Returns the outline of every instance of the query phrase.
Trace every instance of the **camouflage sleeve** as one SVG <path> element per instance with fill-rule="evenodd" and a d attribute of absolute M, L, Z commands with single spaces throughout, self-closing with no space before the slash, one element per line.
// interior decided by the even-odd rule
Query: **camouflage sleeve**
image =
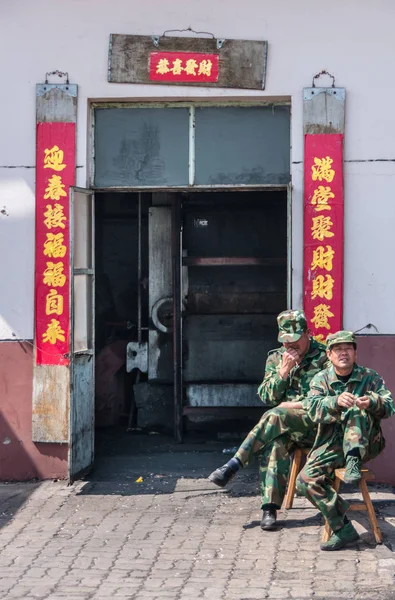
<path fill-rule="evenodd" d="M 258 395 L 264 403 L 270 406 L 275 406 L 285 399 L 286 393 L 288 386 L 288 379 L 286 380 L 282 379 L 279 374 L 279 370 L 281 365 L 281 359 L 278 352 L 269 355 L 266 363 L 264 379 L 258 388 Z"/>
<path fill-rule="evenodd" d="M 310 384 L 310 389 L 307 395 L 304 399 L 302 403 L 303 408 L 307 411 L 308 415 L 313 422 L 328 424 L 337 422 L 341 415 L 341 411 L 337 404 L 338 396 L 333 396 L 328 394 L 328 390 L 326 386 L 323 378 L 319 372 L 312 380 Z"/>
<path fill-rule="evenodd" d="M 368 412 L 378 419 L 387 418 L 391 417 L 395 412 L 394 402 L 390 391 L 386 387 L 384 381 L 378 376 L 373 389 L 365 394 L 370 397 L 371 403 Z"/>

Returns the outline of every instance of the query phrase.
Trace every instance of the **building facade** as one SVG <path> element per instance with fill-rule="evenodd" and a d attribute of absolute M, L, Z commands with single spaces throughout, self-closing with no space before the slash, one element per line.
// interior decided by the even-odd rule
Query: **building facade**
<path fill-rule="evenodd" d="M 102 373 L 106 372 L 106 340 L 114 337 L 108 327 L 134 330 L 129 338 L 123 330 L 118 342 L 131 342 L 130 362 L 141 352 L 142 376 L 135 403 L 149 405 L 153 388 L 171 406 L 173 378 L 189 410 L 171 416 L 176 426 L 196 409 L 223 407 L 226 398 L 234 396 L 233 408 L 243 407 L 263 368 L 266 351 L 275 344 L 275 313 L 289 306 L 304 306 L 304 88 L 311 88 L 314 75 L 327 69 L 345 93 L 343 169 L 344 193 L 343 327 L 359 333 L 359 362 L 382 373 L 390 390 L 395 384 L 392 365 L 395 354 L 395 277 L 392 271 L 392 225 L 395 212 L 391 189 L 395 179 L 395 118 L 391 106 L 393 82 L 389 76 L 395 44 L 392 28 L 395 8 L 389 0 L 371 3 L 333 1 L 329 7 L 304 0 L 297 4 L 251 1 L 241 7 L 238 2 L 162 3 L 71 1 L 61 8 L 47 0 L 19 0 L 1 7 L 0 30 L 5 49 L 0 60 L 3 79 L 9 83 L 1 97 L 0 195 L 1 299 L 0 322 L 0 476 L 1 480 L 66 477 L 70 466 L 71 395 L 64 395 L 51 416 L 49 402 L 44 411 L 38 408 L 42 388 L 33 385 L 37 375 L 35 349 L 36 157 L 36 84 L 67 82 L 51 71 L 67 72 L 70 84 L 79 86 L 76 98 L 76 186 L 95 191 L 95 233 L 89 248 L 96 260 L 96 303 L 79 324 L 83 330 L 96 314 L 96 342 L 90 348 Z M 109 77 L 110 35 L 177 37 L 268 42 L 264 89 L 228 87 L 144 83 L 117 83 Z M 383 423 L 388 447 L 373 466 L 379 480 L 395 483 L 393 423 Z M 86 215 L 75 218 L 76 235 L 87 241 Z M 130 239 L 136 240 L 133 258 L 123 263 Z M 333 79 L 325 75 L 316 80 L 316 86 L 332 87 Z M 177 321 L 177 313 L 183 328 L 166 324 L 170 312 Z M 65 432 L 54 434 L 53 422 L 65 422 Z M 183 231 L 183 239 L 174 239 L 174 222 Z M 85 306 L 89 294 L 79 295 L 77 307 Z M 50 401 L 59 392 L 47 387 Z M 178 364 L 174 364 L 173 345 L 178 349 Z M 140 283 L 121 287 L 127 278 Z M 119 355 L 126 353 L 126 344 L 120 344 Z M 111 305 L 107 292 L 117 294 Z M 174 302 L 174 290 L 179 292 L 179 302 Z M 85 229 L 77 229 L 83 219 Z"/>

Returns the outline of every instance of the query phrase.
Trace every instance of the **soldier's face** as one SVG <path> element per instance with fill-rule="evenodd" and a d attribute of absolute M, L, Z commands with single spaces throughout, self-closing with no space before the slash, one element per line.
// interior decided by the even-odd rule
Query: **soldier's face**
<path fill-rule="evenodd" d="M 291 349 L 297 352 L 300 357 L 304 356 L 308 350 L 310 345 L 310 336 L 308 331 L 303 333 L 301 337 L 298 341 L 288 343 L 284 341 L 283 345 L 287 351 Z"/>
<path fill-rule="evenodd" d="M 343 343 L 334 345 L 331 349 L 327 350 L 327 355 L 329 359 L 332 363 L 336 369 L 347 370 L 351 371 L 355 362 L 356 358 L 356 350 L 352 343 Z"/>

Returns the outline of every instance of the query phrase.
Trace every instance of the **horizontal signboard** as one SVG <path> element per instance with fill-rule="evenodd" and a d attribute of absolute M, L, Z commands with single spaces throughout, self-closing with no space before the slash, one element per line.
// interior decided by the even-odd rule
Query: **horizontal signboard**
<path fill-rule="evenodd" d="M 192 85 L 254 89 L 265 89 L 265 83 L 267 56 L 267 42 L 263 41 L 203 38 L 129 35 L 110 34 L 108 81 L 113 83 L 170 84 Z"/>

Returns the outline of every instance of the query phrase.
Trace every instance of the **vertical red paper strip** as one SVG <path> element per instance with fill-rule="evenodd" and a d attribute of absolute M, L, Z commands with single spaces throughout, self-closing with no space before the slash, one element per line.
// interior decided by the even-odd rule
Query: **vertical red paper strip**
<path fill-rule="evenodd" d="M 67 365 L 69 361 L 68 355 L 70 348 L 70 266 L 69 187 L 75 184 L 75 123 L 52 122 L 52 123 L 37 123 L 36 154 L 36 206 L 35 291 L 35 325 L 36 363 L 43 365 Z M 66 248 L 64 256 L 60 256 L 58 252 L 53 253 L 48 249 L 49 255 L 45 255 L 47 237 L 63 233 L 62 245 Z M 44 279 L 51 283 L 51 273 L 54 269 L 66 277 L 58 277 L 49 286 Z M 56 225 L 57 219 L 49 219 L 54 208 L 63 217 Z M 61 296 L 64 307 L 58 307 L 59 314 L 53 312 Z M 52 302 L 53 306 L 47 309 L 50 294 L 55 297 Z"/>
<path fill-rule="evenodd" d="M 329 334 L 342 329 L 343 307 L 343 267 L 344 221 L 343 158 L 343 134 L 306 134 L 305 138 L 304 159 L 304 308 L 309 326 L 313 335 L 324 341 Z"/>

